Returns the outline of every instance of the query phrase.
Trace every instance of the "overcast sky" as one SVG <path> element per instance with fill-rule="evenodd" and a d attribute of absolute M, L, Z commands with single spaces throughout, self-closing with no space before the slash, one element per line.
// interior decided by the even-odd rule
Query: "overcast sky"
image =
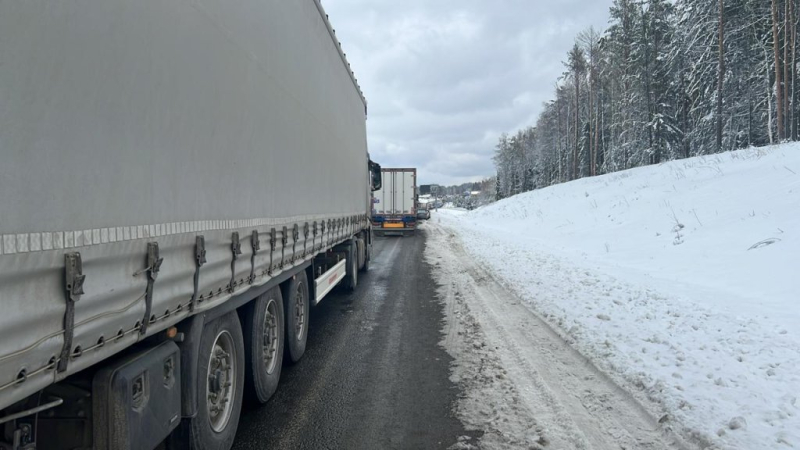
<path fill-rule="evenodd" d="M 494 174 L 491 157 L 499 135 L 534 123 L 543 102 L 552 99 L 554 83 L 564 71 L 562 63 L 577 34 L 590 26 L 603 31 L 607 25 L 610 0 L 321 0 L 327 12 L 369 103 L 367 128 L 371 158 L 386 167 L 418 167 L 421 184 L 453 184 L 480 179 Z"/>

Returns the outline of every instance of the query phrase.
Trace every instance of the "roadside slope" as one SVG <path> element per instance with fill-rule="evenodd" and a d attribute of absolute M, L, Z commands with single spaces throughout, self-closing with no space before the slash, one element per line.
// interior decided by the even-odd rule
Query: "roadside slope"
<path fill-rule="evenodd" d="M 800 241 L 800 145 L 792 144 L 766 149 L 755 149 L 680 161 L 572 182 L 516 196 L 470 213 L 442 212 L 431 220 L 458 236 L 467 255 L 521 299 L 529 311 L 541 317 L 575 348 L 637 398 L 664 423 L 702 445 L 730 449 L 784 449 L 800 446 L 800 405 L 796 399 L 800 378 L 800 310 L 797 304 L 800 280 L 796 275 Z"/>

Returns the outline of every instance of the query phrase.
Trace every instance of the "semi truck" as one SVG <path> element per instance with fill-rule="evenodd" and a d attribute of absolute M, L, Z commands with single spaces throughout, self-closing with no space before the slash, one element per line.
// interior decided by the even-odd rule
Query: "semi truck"
<path fill-rule="evenodd" d="M 31 0 L 0 2 L 0 365 L 0 450 L 231 448 L 243 400 L 265 403 L 277 389 L 282 365 L 299 361 L 306 349 L 310 309 L 336 287 L 355 290 L 360 272 L 369 269 L 372 244 L 371 193 L 382 185 L 380 166 L 369 161 L 365 124 L 367 103 L 319 0 L 219 2 L 213 1 Z"/>
<path fill-rule="evenodd" d="M 417 176 L 416 168 L 382 168 L 382 188 L 376 190 L 373 194 L 373 202 L 372 219 L 376 234 L 380 236 L 391 235 L 413 235 L 416 229 L 417 215 L 417 200 L 418 196 L 416 180 Z"/>

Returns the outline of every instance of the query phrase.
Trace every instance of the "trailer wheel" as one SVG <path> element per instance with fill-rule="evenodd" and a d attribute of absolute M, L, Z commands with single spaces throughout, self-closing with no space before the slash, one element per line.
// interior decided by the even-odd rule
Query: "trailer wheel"
<path fill-rule="evenodd" d="M 305 351 L 308 332 L 309 308 L 309 292 L 306 272 L 303 270 L 286 282 L 283 286 L 283 295 L 286 327 L 285 340 L 285 354 L 292 363 L 298 362 L 302 357 Z"/>
<path fill-rule="evenodd" d="M 246 356 L 246 366 L 245 389 L 248 394 L 246 398 L 261 403 L 268 401 L 277 389 L 280 376 L 284 351 L 284 317 L 283 298 L 278 287 L 270 290 L 251 303 L 243 316 L 243 330 Z"/>
<path fill-rule="evenodd" d="M 348 247 L 347 255 L 346 278 L 346 283 L 345 285 L 348 291 L 353 291 L 356 289 L 358 282 L 358 263 L 357 246 L 355 240 L 353 240 Z"/>
<path fill-rule="evenodd" d="M 365 272 L 365 273 L 369 271 L 370 262 L 371 260 L 371 256 L 372 244 L 365 241 L 365 245 L 364 243 L 365 248 L 365 252 L 364 263 L 360 271 Z"/>
<path fill-rule="evenodd" d="M 229 313 L 204 326 L 199 346 L 198 375 L 198 413 L 191 421 L 189 441 L 192 449 L 203 450 L 227 450 L 232 446 L 238 425 L 243 395 L 244 375 L 244 347 L 241 327 L 236 313 Z"/>

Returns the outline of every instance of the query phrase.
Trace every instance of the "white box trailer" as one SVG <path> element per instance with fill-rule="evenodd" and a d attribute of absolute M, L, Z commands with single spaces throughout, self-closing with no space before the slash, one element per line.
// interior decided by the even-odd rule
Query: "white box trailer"
<path fill-rule="evenodd" d="M 195 448 L 227 448 L 232 442 L 244 390 L 264 402 L 276 388 L 285 345 L 292 361 L 301 358 L 306 344 L 308 306 L 321 299 L 318 283 L 356 285 L 358 269 L 368 267 L 371 238 L 371 188 L 380 186 L 379 167 L 368 161 L 365 125 L 366 103 L 319 1 L 167 2 L 113 0 L 0 2 L 0 306 L 0 449 L 99 448 L 150 448 L 169 434 L 177 446 L 190 444 Z M 148 391 L 150 383 L 162 383 L 163 391 Z"/>
<path fill-rule="evenodd" d="M 382 235 L 393 234 L 413 234 L 416 228 L 417 192 L 417 186 L 416 182 L 417 176 L 415 168 L 382 168 L 382 188 L 373 192 L 373 221 L 377 233 Z"/>

